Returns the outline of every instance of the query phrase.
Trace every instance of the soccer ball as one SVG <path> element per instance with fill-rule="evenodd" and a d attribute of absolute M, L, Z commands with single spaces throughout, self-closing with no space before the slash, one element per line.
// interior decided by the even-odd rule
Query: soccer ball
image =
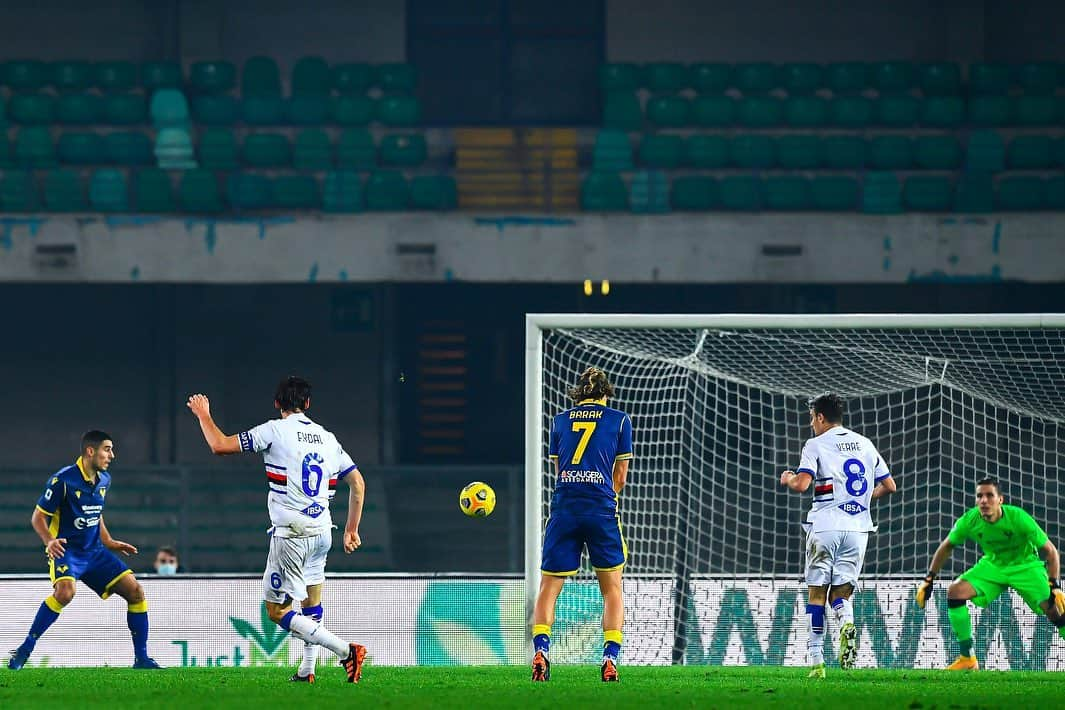
<path fill-rule="evenodd" d="M 491 514 L 495 506 L 496 498 L 494 490 L 488 485 L 482 482 L 471 482 L 462 489 L 459 496 L 459 506 L 464 514 L 471 517 L 485 517 Z"/>

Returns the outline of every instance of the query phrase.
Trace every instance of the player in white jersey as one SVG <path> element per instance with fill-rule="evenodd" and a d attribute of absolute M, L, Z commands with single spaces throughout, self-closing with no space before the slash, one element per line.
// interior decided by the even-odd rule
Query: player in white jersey
<path fill-rule="evenodd" d="M 871 500 L 895 492 L 896 485 L 886 464 L 869 439 L 842 426 L 843 402 L 837 394 L 823 394 L 809 401 L 810 424 L 815 436 L 807 441 L 802 450 L 800 465 L 796 471 L 786 470 L 781 474 L 780 483 L 797 492 L 805 492 L 813 483 L 814 495 L 812 507 L 803 526 L 807 530 L 805 578 L 809 595 L 806 611 L 810 629 L 808 649 L 812 678 L 825 678 L 824 657 L 825 603 L 830 602 L 840 626 L 840 664 L 843 669 L 853 668 L 857 654 L 857 634 L 850 597 L 860 574 L 869 534 L 874 528 L 869 510 Z"/>
<path fill-rule="evenodd" d="M 332 543 L 329 504 L 341 479 L 350 485 L 347 522 L 344 531 L 344 552 L 350 553 L 362 545 L 358 530 L 366 487 L 362 475 L 334 435 L 305 415 L 310 405 L 311 386 L 304 378 L 288 377 L 279 384 L 274 401 L 282 416 L 236 435 L 225 435 L 212 420 L 208 398 L 200 393 L 189 397 L 188 406 L 198 419 L 206 441 L 216 456 L 256 451 L 263 454 L 268 488 L 268 508 L 271 520 L 269 556 L 263 578 L 263 594 L 270 619 L 305 642 L 302 665 L 291 680 L 313 683 L 319 645 L 337 654 L 350 682 L 358 682 L 367 650 L 363 645 L 342 641 L 322 624 L 321 592 L 326 561 Z M 293 601 L 301 603 L 302 614 L 292 609 Z"/>

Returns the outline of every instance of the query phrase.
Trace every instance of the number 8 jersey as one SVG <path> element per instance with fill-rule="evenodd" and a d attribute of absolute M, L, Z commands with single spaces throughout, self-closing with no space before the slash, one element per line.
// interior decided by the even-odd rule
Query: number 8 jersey
<path fill-rule="evenodd" d="M 263 453 L 268 490 L 268 506 L 271 522 L 277 528 L 288 528 L 293 537 L 314 534 L 330 528 L 332 524 L 328 506 L 339 480 L 357 467 L 332 434 L 299 411 L 283 418 L 271 420 L 238 435 L 242 451 Z"/>
<path fill-rule="evenodd" d="M 810 532 L 835 531 L 870 531 L 874 528 L 869 511 L 872 492 L 875 485 L 891 475 L 885 462 L 869 439 L 841 426 L 835 426 L 820 435 L 808 440 L 803 449 L 798 473 L 807 473 L 813 478 L 814 494 L 812 507 L 807 517 Z"/>

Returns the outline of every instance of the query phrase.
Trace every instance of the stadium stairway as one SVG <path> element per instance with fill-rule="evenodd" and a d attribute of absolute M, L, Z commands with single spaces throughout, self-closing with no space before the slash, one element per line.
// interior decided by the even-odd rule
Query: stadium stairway
<path fill-rule="evenodd" d="M 550 209 L 563 210 L 576 208 L 578 199 L 577 131 L 573 129 L 466 128 L 455 130 L 455 171 L 460 207 L 472 209 Z"/>

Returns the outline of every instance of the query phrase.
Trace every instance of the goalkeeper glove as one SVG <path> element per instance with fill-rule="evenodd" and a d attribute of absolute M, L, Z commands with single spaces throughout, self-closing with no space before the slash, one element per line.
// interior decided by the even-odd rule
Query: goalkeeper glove
<path fill-rule="evenodd" d="M 1055 609 L 1059 617 L 1065 616 L 1065 592 L 1060 587 L 1057 579 L 1049 579 L 1050 593 L 1048 601 Z"/>
<path fill-rule="evenodd" d="M 918 586 L 916 594 L 916 601 L 917 605 L 920 609 L 924 609 L 928 600 L 931 598 L 934 588 L 935 575 L 930 572 Z"/>

